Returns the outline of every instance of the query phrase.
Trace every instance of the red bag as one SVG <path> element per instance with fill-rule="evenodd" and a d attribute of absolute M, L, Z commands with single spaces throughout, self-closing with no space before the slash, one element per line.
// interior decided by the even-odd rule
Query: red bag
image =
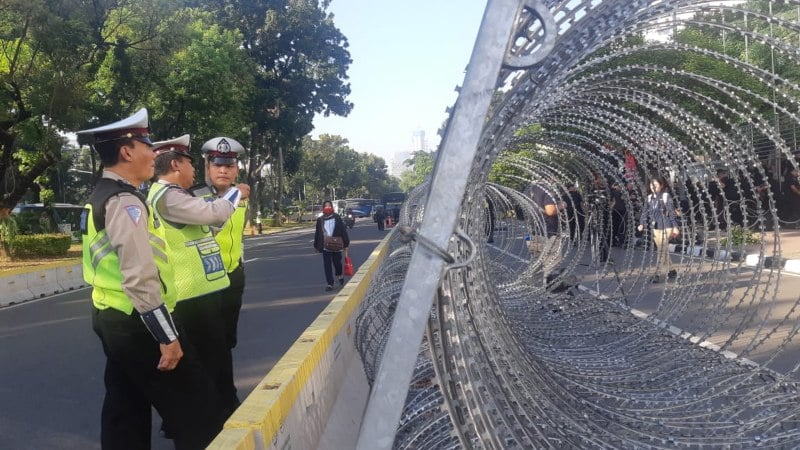
<path fill-rule="evenodd" d="M 352 260 L 349 256 L 346 256 L 344 260 L 344 275 L 350 277 L 354 275 L 354 269 L 353 265 Z"/>

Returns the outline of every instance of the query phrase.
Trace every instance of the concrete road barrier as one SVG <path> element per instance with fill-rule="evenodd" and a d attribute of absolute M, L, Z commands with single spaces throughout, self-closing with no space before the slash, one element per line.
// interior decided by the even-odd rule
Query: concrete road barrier
<path fill-rule="evenodd" d="M 57 278 L 57 269 L 46 269 L 26 273 L 25 276 L 27 280 L 28 288 L 34 298 L 38 298 L 57 293 L 61 291 Z"/>
<path fill-rule="evenodd" d="M 20 274 L 18 275 L 12 275 L 0 278 L 0 289 L 2 289 L 2 295 L 0 295 L 0 306 L 6 306 L 35 298 L 28 288 L 28 281 L 24 274 Z"/>
<path fill-rule="evenodd" d="M 87 285 L 83 278 L 82 269 L 81 264 L 73 265 L 56 268 L 56 279 L 61 292 L 69 291 L 87 286 Z"/>
<path fill-rule="evenodd" d="M 353 339 L 358 306 L 366 295 L 372 276 L 387 252 L 390 236 L 387 236 L 348 283 L 262 380 L 228 420 L 223 430 L 207 448 L 214 450 L 238 450 L 300 448 L 306 449 L 319 448 L 323 439 L 327 442 L 337 442 L 338 448 L 354 448 L 361 417 L 369 394 L 369 388 Z M 338 415 L 359 419 L 341 427 Z M 362 380 L 355 387 L 347 386 L 353 379 Z"/>
<path fill-rule="evenodd" d="M 73 261 L 68 261 L 61 263 L 54 264 L 38 270 L 29 270 L 21 269 L 0 277 L 0 289 L 2 289 L 0 296 L 0 307 L 18 303 L 54 294 L 84 287 L 87 283 L 83 280 L 81 264 Z"/>

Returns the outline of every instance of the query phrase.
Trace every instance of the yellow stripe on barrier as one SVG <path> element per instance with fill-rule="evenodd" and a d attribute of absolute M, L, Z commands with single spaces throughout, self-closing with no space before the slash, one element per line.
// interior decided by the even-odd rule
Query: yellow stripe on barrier
<path fill-rule="evenodd" d="M 292 346 L 255 388 L 225 424 L 223 432 L 207 448 L 217 450 L 248 449 L 228 440 L 230 430 L 246 430 L 258 440 L 257 433 L 263 436 L 263 448 L 269 447 L 298 397 L 335 338 L 347 323 L 349 318 L 366 295 L 372 275 L 387 251 L 391 232 L 379 245 L 342 290 L 302 334 Z"/>

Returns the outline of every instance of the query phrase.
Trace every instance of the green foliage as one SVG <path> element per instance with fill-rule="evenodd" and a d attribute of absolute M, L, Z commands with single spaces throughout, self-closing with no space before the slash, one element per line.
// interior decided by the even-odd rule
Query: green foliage
<path fill-rule="evenodd" d="M 36 235 L 17 235 L 10 243 L 10 253 L 12 257 L 56 257 L 66 255 L 71 245 L 71 240 L 70 236 L 61 234 L 38 234 Z"/>
<path fill-rule="evenodd" d="M 40 200 L 45 206 L 49 206 L 55 203 L 55 193 L 52 189 L 48 188 L 43 188 L 40 192 Z"/>
<path fill-rule="evenodd" d="M 725 246 L 729 245 L 736 246 L 761 244 L 761 240 L 759 236 L 750 230 L 746 229 L 739 225 L 734 225 L 728 232 L 728 236 L 724 237 L 720 239 L 720 245 Z"/>
<path fill-rule="evenodd" d="M 9 215 L 0 219 L 0 243 L 7 244 L 14 240 L 18 233 L 18 226 L 14 216 Z"/>
<path fill-rule="evenodd" d="M 242 35 L 238 30 L 225 30 L 213 22 L 212 15 L 196 10 L 184 10 L 177 13 L 163 25 L 172 35 L 172 44 L 176 46 L 170 58 L 157 68 L 158 77 L 154 79 L 154 86 L 147 100 L 155 117 L 160 119 L 152 130 L 159 136 L 170 137 L 182 134 L 191 129 L 196 150 L 208 138 L 221 135 L 233 137 L 241 142 L 247 142 L 247 134 L 251 120 L 248 114 L 247 102 L 253 95 L 255 88 L 255 66 L 246 59 L 246 55 L 241 47 Z"/>
<path fill-rule="evenodd" d="M 303 158 L 298 171 L 290 184 L 296 189 L 305 191 L 308 198 L 302 198 L 311 203 L 319 203 L 325 199 L 355 197 L 378 198 L 384 193 L 397 190 L 397 185 L 388 174 L 385 160 L 374 155 L 359 153 L 350 148 L 348 141 L 340 136 L 322 135 L 316 140 L 309 137 L 304 139 L 302 148 Z"/>
<path fill-rule="evenodd" d="M 30 210 L 25 210 L 13 216 L 17 225 L 17 232 L 20 234 L 33 234 L 39 231 L 39 215 Z"/>
<path fill-rule="evenodd" d="M 57 2 L 47 2 L 39 0 L 4 0 L 0 9 L 0 92 L 0 208 L 13 208 L 40 175 L 60 159 L 60 148 L 65 140 L 58 135 L 58 129 L 73 129 L 82 119 L 86 88 L 88 63 L 94 50 L 89 43 L 98 35 L 91 32 L 91 22 L 104 15 L 103 7 L 78 0 L 65 0 Z"/>
<path fill-rule="evenodd" d="M 348 115 L 352 107 L 347 71 L 351 62 L 347 41 L 326 10 L 330 2 L 313 0 L 219 1 L 134 0 L 119 2 L 87 2 L 80 0 L 3 0 L 0 9 L 0 142 L 0 209 L 12 209 L 36 182 L 44 187 L 45 199 L 81 203 L 93 178 L 70 174 L 68 165 L 58 165 L 65 142 L 60 133 L 99 125 L 125 116 L 144 106 L 150 110 L 150 125 L 155 139 L 164 139 L 191 132 L 195 153 L 203 140 L 223 134 L 243 142 L 252 158 L 247 175 L 256 195 L 260 192 L 255 183 L 263 163 L 269 159 L 278 173 L 274 192 L 279 198 L 285 190 L 284 177 L 298 173 L 303 159 L 300 142 L 311 129 L 315 114 Z M 337 184 L 359 184 L 351 189 L 374 189 L 384 181 L 362 166 L 360 157 L 347 157 L 340 164 L 357 164 L 368 180 L 346 173 L 351 178 Z M 93 157 L 90 162 L 73 165 L 81 170 L 97 171 Z M 64 152 L 64 161 L 78 157 Z"/>
<path fill-rule="evenodd" d="M 400 190 L 407 192 L 420 185 L 428 178 L 433 171 L 435 160 L 435 155 L 433 152 L 417 151 L 412 154 L 412 157 L 403 163 L 412 169 L 401 174 Z"/>

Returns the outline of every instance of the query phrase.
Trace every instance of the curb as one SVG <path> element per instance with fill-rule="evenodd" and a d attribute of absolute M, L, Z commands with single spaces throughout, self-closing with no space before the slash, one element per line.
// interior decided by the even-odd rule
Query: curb
<path fill-rule="evenodd" d="M 800 274 L 800 259 L 784 259 L 779 256 L 769 255 L 763 255 L 759 253 L 746 254 L 739 251 L 729 251 L 722 249 L 717 251 L 716 249 L 696 245 L 684 247 L 682 244 L 669 244 L 670 253 L 685 254 L 697 257 L 702 256 L 711 259 L 722 261 L 743 262 L 745 266 L 766 269 L 777 269 L 787 273 Z"/>

